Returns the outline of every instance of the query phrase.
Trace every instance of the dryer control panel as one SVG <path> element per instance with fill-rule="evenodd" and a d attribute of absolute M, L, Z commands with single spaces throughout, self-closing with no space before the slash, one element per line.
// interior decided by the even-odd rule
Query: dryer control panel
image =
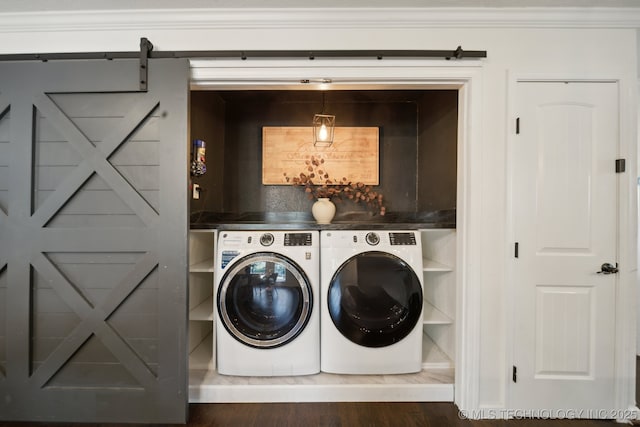
<path fill-rule="evenodd" d="M 389 233 L 390 243 L 392 245 L 416 245 L 416 241 L 415 234 L 411 232 L 403 232 L 397 233 L 391 232 L 393 233 Z"/>

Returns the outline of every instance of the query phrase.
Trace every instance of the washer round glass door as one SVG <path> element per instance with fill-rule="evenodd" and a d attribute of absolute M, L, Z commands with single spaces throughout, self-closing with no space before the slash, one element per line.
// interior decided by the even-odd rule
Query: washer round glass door
<path fill-rule="evenodd" d="M 329 285 L 327 301 L 330 316 L 335 326 L 346 338 L 355 343 L 367 347 L 385 347 L 400 341 L 412 331 L 421 317 L 423 296 L 421 283 L 413 269 L 405 262 L 394 255 L 384 252 L 372 251 L 359 254 L 348 259 L 338 268 Z"/>
<path fill-rule="evenodd" d="M 285 256 L 275 253 L 256 253 L 244 257 L 232 264 L 221 280 L 217 297 L 218 312 L 223 325 L 230 334 L 239 341 L 247 345 L 258 348 L 274 348 L 290 342 L 304 329 L 310 317 L 312 309 L 312 289 L 307 277 L 297 264 Z"/>

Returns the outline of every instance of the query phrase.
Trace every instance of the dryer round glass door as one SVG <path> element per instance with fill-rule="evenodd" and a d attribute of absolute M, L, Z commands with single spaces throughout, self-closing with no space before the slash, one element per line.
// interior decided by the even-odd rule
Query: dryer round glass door
<path fill-rule="evenodd" d="M 341 334 L 354 343 L 367 347 L 385 347 L 400 341 L 410 333 L 421 319 L 423 299 L 421 282 L 411 267 L 400 258 L 385 252 L 372 251 L 359 254 L 347 260 L 338 268 L 329 285 L 327 300 L 329 314 L 334 324 Z"/>
<path fill-rule="evenodd" d="M 258 348 L 275 348 L 293 340 L 304 329 L 311 315 L 313 295 L 311 285 L 303 270 L 289 258 L 275 253 L 255 253 L 242 258 L 233 264 L 223 277 L 218 290 L 217 301 L 219 317 L 226 330 L 239 341 L 247 345 Z"/>

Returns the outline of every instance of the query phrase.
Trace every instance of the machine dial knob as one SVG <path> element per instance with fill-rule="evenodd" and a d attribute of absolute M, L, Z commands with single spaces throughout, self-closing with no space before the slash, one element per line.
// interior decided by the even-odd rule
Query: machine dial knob
<path fill-rule="evenodd" d="M 273 235 L 269 233 L 264 233 L 260 238 L 260 243 L 264 246 L 270 246 L 274 241 L 274 237 Z"/>
<path fill-rule="evenodd" d="M 380 238 L 378 234 L 374 232 L 370 232 L 366 235 L 365 239 L 368 244 L 373 246 L 377 245 L 380 241 Z"/>

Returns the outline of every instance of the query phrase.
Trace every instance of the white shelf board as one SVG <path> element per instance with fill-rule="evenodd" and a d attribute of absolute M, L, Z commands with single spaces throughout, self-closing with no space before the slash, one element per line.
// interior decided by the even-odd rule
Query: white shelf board
<path fill-rule="evenodd" d="M 219 375 L 215 370 L 189 370 L 189 403 L 271 402 L 340 402 L 387 401 L 452 402 L 454 398 L 454 370 L 449 368 L 424 370 L 415 374 L 389 375 L 342 375 L 323 373 L 312 375 L 281 377 L 246 377 Z"/>
<path fill-rule="evenodd" d="M 189 314 L 189 320 L 213 321 L 214 317 L 213 296 L 211 296 L 192 309 Z"/>
<path fill-rule="evenodd" d="M 423 271 L 428 272 L 447 272 L 454 271 L 452 267 L 427 258 L 423 258 Z"/>
<path fill-rule="evenodd" d="M 445 325 L 453 323 L 453 320 L 426 300 L 424 301 L 423 318 L 423 324 L 427 325 L 432 324 L 441 324 Z"/>
<path fill-rule="evenodd" d="M 195 370 L 202 369 L 206 370 L 214 368 L 213 363 L 213 334 L 208 334 L 194 349 L 189 355 L 189 370 Z"/>
<path fill-rule="evenodd" d="M 211 258 L 195 264 L 189 266 L 189 271 L 192 272 L 214 272 L 215 267 L 214 265 L 213 258 Z"/>
<path fill-rule="evenodd" d="M 423 364 L 422 365 L 423 369 L 452 368 L 453 368 L 453 362 L 435 343 L 427 334 L 423 334 L 422 355 Z"/>

